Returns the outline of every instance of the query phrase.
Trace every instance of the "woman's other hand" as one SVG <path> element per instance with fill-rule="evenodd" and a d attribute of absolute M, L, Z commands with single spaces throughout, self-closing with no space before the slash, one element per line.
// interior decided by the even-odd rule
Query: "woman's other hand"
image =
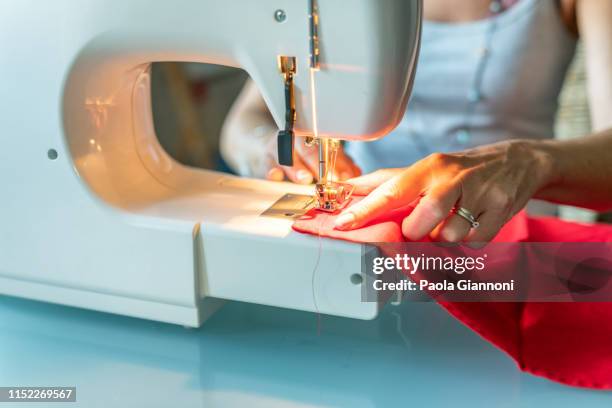
<path fill-rule="evenodd" d="M 220 144 L 222 157 L 234 171 L 243 176 L 264 178 L 275 181 L 282 181 L 286 179 L 298 184 L 311 184 L 318 176 L 318 151 L 316 146 L 310 147 L 305 146 L 302 138 L 296 137 L 294 166 L 290 167 L 278 165 L 276 156 L 278 130 L 254 82 L 248 81 L 235 102 L 227 117 L 223 127 Z M 334 174 L 335 179 L 344 180 L 358 176 L 362 173 L 359 168 L 340 147 L 338 154 Z"/>
<path fill-rule="evenodd" d="M 272 143 L 273 147 L 268 151 L 269 161 L 269 168 L 265 170 L 267 179 L 275 181 L 282 181 L 286 179 L 299 184 L 309 184 L 318 179 L 318 167 L 319 163 L 318 150 L 318 146 L 306 146 L 303 142 L 302 138 L 296 138 L 294 166 L 291 167 L 278 165 L 275 157 L 276 143 Z M 334 170 L 332 175 L 333 179 L 343 181 L 360 175 L 361 171 L 348 155 L 339 146 Z"/>

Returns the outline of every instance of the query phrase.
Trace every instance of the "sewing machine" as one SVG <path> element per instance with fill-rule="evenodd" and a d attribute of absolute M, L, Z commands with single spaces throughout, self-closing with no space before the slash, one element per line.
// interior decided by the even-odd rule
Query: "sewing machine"
<path fill-rule="evenodd" d="M 257 84 L 282 133 L 279 137 L 280 160 L 291 160 L 290 142 L 297 137 L 320 142 L 323 166 L 327 166 L 326 145 L 333 139 L 373 139 L 383 136 L 396 126 L 403 114 L 411 88 L 418 51 L 422 6 L 420 0 L 269 0 L 179 0 L 175 1 L 115 0 L 57 0 L 50 2 L 27 2 L 17 0 L 0 3 L 0 122 L 2 126 L 0 157 L 1 208 L 0 215 L 0 293 L 197 327 L 227 299 L 364 319 L 374 318 L 383 304 L 361 302 L 359 245 L 298 234 L 290 229 L 294 217 L 303 210 L 304 198 L 314 196 L 314 187 L 246 179 L 177 164 L 159 145 L 152 124 L 150 92 L 150 63 L 158 61 L 188 61 L 243 67 Z"/>

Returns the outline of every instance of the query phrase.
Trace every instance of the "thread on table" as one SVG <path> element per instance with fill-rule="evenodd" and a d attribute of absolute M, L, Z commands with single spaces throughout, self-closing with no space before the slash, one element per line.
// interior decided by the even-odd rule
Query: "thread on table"
<path fill-rule="evenodd" d="M 312 272 L 311 279 L 311 284 L 313 303 L 315 311 L 317 318 L 317 335 L 321 336 L 321 314 L 319 310 L 316 295 L 315 283 L 316 281 L 316 274 L 318 270 L 321 259 L 322 251 L 322 242 L 321 229 L 324 221 L 321 218 L 317 231 L 318 247 L 318 251 L 316 260 L 315 265 Z"/>

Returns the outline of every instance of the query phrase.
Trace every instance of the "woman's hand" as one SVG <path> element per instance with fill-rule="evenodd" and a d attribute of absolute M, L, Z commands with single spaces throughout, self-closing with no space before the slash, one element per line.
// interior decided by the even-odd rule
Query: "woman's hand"
<path fill-rule="evenodd" d="M 317 147 L 308 147 L 304 145 L 302 138 L 297 136 L 295 150 L 296 156 L 294 167 L 279 166 L 276 157 L 278 130 L 256 86 L 252 81 L 248 81 L 229 112 L 223 127 L 220 143 L 221 154 L 226 162 L 234 171 L 243 176 L 265 178 L 275 181 L 281 181 L 287 179 L 298 184 L 311 184 L 318 176 L 318 152 Z M 345 153 L 339 148 L 334 173 L 334 179 L 344 180 L 361 175 L 361 171 Z"/>
<path fill-rule="evenodd" d="M 295 137 L 294 166 L 282 166 L 277 163 L 277 145 L 276 140 L 277 129 L 271 126 L 261 135 L 254 134 L 232 135 L 233 141 L 236 145 L 230 152 L 224 155 L 225 160 L 232 163 L 232 167 L 237 170 L 240 175 L 263 178 L 273 181 L 280 181 L 287 180 L 300 184 L 310 184 L 318 178 L 318 146 L 306 146 L 301 137 Z M 339 147 L 333 176 L 334 180 L 344 180 L 359 176 L 362 172 L 347 154 Z M 255 130 L 261 133 L 261 128 Z"/>
<path fill-rule="evenodd" d="M 272 148 L 267 153 L 269 158 L 267 161 L 269 167 L 264 170 L 267 179 L 275 181 L 283 181 L 285 178 L 295 183 L 302 184 L 310 184 L 319 177 L 318 172 L 319 159 L 318 156 L 318 146 L 306 146 L 303 142 L 302 138 L 296 137 L 294 165 L 290 167 L 278 165 L 275 157 L 276 147 L 276 143 L 271 144 Z M 342 181 L 361 175 L 361 170 L 343 150 L 342 147 L 338 147 L 337 156 L 334 170 L 332 175 L 333 179 Z"/>
<path fill-rule="evenodd" d="M 370 193 L 363 200 L 343 211 L 336 221 L 336 228 L 344 230 L 357 228 L 393 209 L 415 203 L 415 210 L 403 220 L 402 231 L 405 237 L 411 240 L 419 240 L 429 234 L 434 240 L 452 242 L 487 242 L 493 239 L 502 226 L 526 204 L 540 189 L 551 181 L 553 170 L 552 161 L 546 151 L 538 148 L 538 142 L 515 140 L 481 147 L 453 154 L 434 154 L 405 169 L 388 169 L 375 172 L 349 181 L 357 186 L 357 192 Z M 465 208 L 479 221 L 480 227 L 473 229 L 467 220 L 454 213 L 454 208 Z"/>

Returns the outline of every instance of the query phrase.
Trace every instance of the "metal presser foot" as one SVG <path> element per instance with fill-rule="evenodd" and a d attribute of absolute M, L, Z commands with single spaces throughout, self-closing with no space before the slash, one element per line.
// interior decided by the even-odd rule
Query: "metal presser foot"
<path fill-rule="evenodd" d="M 348 204 L 355 188 L 351 184 L 333 181 L 333 177 L 337 154 L 340 144 L 338 140 L 324 138 L 314 139 L 311 138 L 306 141 L 307 145 L 317 143 L 319 148 L 319 179 L 315 186 L 315 207 L 319 210 L 332 213 L 342 209 Z"/>
<path fill-rule="evenodd" d="M 335 212 L 342 209 L 347 205 L 355 187 L 347 183 L 333 182 L 327 182 L 325 183 L 317 183 L 315 187 L 316 200 L 315 203 L 317 209 L 327 212 Z"/>

